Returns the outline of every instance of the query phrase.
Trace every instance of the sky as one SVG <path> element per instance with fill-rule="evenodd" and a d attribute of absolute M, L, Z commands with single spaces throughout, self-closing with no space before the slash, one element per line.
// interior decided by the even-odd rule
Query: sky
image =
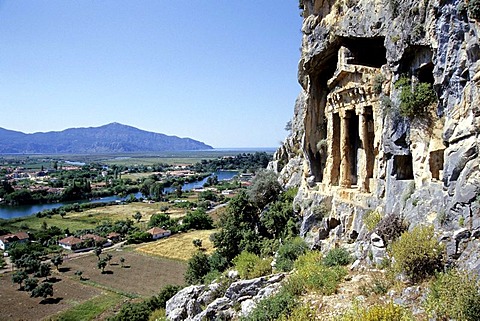
<path fill-rule="evenodd" d="M 0 0 L 0 127 L 27 133 L 65 130 L 74 127 L 95 127 L 115 122 L 154 132 L 196 139 L 218 148 L 277 147 L 286 136 L 285 125 L 293 116 L 294 102 L 301 89 L 297 81 L 297 67 L 300 56 L 301 36 L 301 20 L 297 0 L 187 0 Z"/>

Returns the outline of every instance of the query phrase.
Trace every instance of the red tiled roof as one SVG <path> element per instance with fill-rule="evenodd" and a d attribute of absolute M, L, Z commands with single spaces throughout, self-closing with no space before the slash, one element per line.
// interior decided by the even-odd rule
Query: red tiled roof
<path fill-rule="evenodd" d="M 161 234 L 166 233 L 171 231 L 167 230 L 157 227 L 154 227 L 149 230 L 147 230 L 147 233 L 154 235 L 159 234 Z"/>
<path fill-rule="evenodd" d="M 86 234 L 79 237 L 83 240 L 92 239 L 97 242 L 101 242 L 106 240 L 106 239 L 97 235 L 93 234 Z"/>
<path fill-rule="evenodd" d="M 29 239 L 29 237 L 27 233 L 22 231 L 13 234 L 9 234 L 0 236 L 0 240 L 2 240 L 4 244 L 5 243 Z"/>
<path fill-rule="evenodd" d="M 58 241 L 60 243 L 58 244 L 72 245 L 79 244 L 83 242 L 83 240 L 73 236 L 68 236 L 70 237 L 67 237 Z"/>

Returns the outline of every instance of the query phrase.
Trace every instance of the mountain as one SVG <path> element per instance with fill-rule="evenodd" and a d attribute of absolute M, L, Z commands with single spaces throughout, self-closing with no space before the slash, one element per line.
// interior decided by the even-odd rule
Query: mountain
<path fill-rule="evenodd" d="M 201 142 L 188 138 L 181 138 L 174 136 L 168 136 L 163 134 L 145 131 L 129 126 L 117 123 L 112 123 L 100 127 L 80 128 L 72 128 L 57 132 L 51 132 L 27 134 L 20 132 L 0 128 L 0 153 L 24 153 L 28 154 L 41 153 L 47 154 L 92 153 L 115 153 L 146 152 L 213 149 L 214 148 Z"/>

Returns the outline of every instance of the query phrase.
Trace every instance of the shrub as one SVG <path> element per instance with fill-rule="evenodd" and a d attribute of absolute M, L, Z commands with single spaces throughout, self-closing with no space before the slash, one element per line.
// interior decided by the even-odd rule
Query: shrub
<path fill-rule="evenodd" d="M 154 311 L 150 314 L 148 321 L 167 321 L 165 309 L 159 309 Z"/>
<path fill-rule="evenodd" d="M 411 281 L 416 282 L 421 280 L 428 276 L 433 274 L 437 271 L 441 270 L 443 266 L 443 262 L 442 255 L 445 248 L 435 239 L 433 226 L 417 226 L 412 231 L 403 233 L 400 238 L 392 243 L 390 250 L 390 254 L 394 259 L 392 267 L 392 272 L 397 273 L 404 273 Z"/>
<path fill-rule="evenodd" d="M 329 295 L 335 293 L 339 283 L 347 273 L 343 267 L 336 266 L 334 267 L 327 267 L 322 264 L 322 256 L 320 252 L 310 251 L 298 258 L 294 265 L 297 270 L 293 275 L 291 275 L 285 285 L 285 287 L 290 292 L 297 295 L 301 294 L 305 291 L 315 291 L 324 295 Z"/>
<path fill-rule="evenodd" d="M 369 232 L 372 232 L 381 220 L 382 219 L 382 215 L 377 211 L 368 211 L 363 217 L 363 222 Z"/>
<path fill-rule="evenodd" d="M 402 217 L 396 214 L 390 214 L 383 218 L 377 225 L 376 231 L 382 238 L 386 242 L 390 242 L 398 238 L 403 232 L 407 230 L 408 224 L 404 221 Z"/>
<path fill-rule="evenodd" d="M 199 251 L 193 255 L 188 261 L 187 268 L 185 275 L 185 281 L 190 285 L 202 283 L 204 276 L 210 272 L 209 257 L 204 253 Z"/>
<path fill-rule="evenodd" d="M 300 306 L 295 306 L 292 310 L 289 315 L 283 314 L 281 316 L 278 320 L 281 321 L 313 321 L 317 320 L 316 316 L 316 312 L 313 307 L 312 307 L 308 305 L 298 305 Z"/>
<path fill-rule="evenodd" d="M 277 255 L 276 262 L 275 266 L 278 270 L 287 272 L 293 270 L 294 261 L 301 255 L 305 254 L 308 249 L 308 246 L 303 239 L 299 237 L 294 237 L 296 238 L 287 239 L 284 244 L 280 246 Z"/>
<path fill-rule="evenodd" d="M 156 298 L 157 299 L 157 303 L 159 307 L 164 308 L 166 307 L 166 302 L 178 292 L 182 287 L 181 287 L 177 285 L 167 285 L 162 288 L 162 289 Z"/>
<path fill-rule="evenodd" d="M 327 253 L 327 254 L 323 259 L 323 264 L 328 267 L 338 266 L 342 266 L 347 265 L 352 262 L 352 258 L 351 256 L 346 249 L 342 248 L 335 248 L 331 250 Z"/>
<path fill-rule="evenodd" d="M 384 75 L 382 74 L 377 74 L 373 79 L 373 85 L 372 83 L 374 93 L 379 94 L 382 92 L 382 86 L 386 79 Z"/>
<path fill-rule="evenodd" d="M 266 275 L 271 273 L 271 260 L 263 259 L 256 255 L 246 251 L 244 251 L 236 257 L 235 257 L 233 261 L 235 268 L 239 273 L 240 277 L 244 279 L 250 279 L 255 278 Z"/>
<path fill-rule="evenodd" d="M 382 275 L 377 274 L 373 276 L 373 278 L 370 283 L 366 284 L 362 284 L 359 288 L 359 290 L 360 294 L 366 296 L 366 297 L 370 296 L 374 294 L 379 295 L 385 295 L 388 291 L 391 286 L 392 286 L 392 282 L 388 280 Z"/>
<path fill-rule="evenodd" d="M 446 273 L 441 273 L 437 275 L 436 279 L 432 282 L 426 299 L 425 306 L 427 311 L 432 318 L 443 320 L 452 319 L 470 321 L 477 320 L 480 315 L 480 289 L 478 279 L 471 275 L 455 270 L 451 270 Z"/>
<path fill-rule="evenodd" d="M 297 300 L 295 296 L 286 289 L 282 288 L 278 293 L 264 299 L 260 301 L 250 314 L 248 316 L 241 319 L 243 321 L 265 321 L 276 320 L 282 315 L 288 315 L 293 309 L 297 305 Z"/>
<path fill-rule="evenodd" d="M 468 12 L 471 17 L 477 20 L 479 20 L 480 18 L 480 0 L 469 0 L 468 7 Z"/>
<path fill-rule="evenodd" d="M 421 82 L 417 84 L 412 87 L 411 80 L 403 75 L 395 84 L 395 88 L 400 89 L 400 114 L 403 116 L 409 117 L 411 118 L 419 116 L 424 116 L 427 111 L 427 107 L 433 103 L 437 100 L 436 94 L 431 84 Z"/>
<path fill-rule="evenodd" d="M 376 304 L 372 306 L 368 307 L 361 307 L 356 303 L 351 310 L 347 312 L 339 318 L 339 321 L 359 321 L 357 320 L 366 321 L 413 321 L 414 319 L 410 312 L 407 308 L 397 305 L 392 302 L 384 304 Z"/>

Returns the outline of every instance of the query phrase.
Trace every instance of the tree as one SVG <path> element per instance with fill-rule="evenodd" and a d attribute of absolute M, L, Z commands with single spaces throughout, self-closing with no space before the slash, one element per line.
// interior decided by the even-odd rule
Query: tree
<path fill-rule="evenodd" d="M 209 259 L 207 255 L 200 251 L 196 253 L 189 259 L 186 273 L 185 274 L 185 279 L 187 283 L 192 285 L 201 283 L 203 281 L 203 277 L 211 270 L 209 264 Z"/>
<path fill-rule="evenodd" d="M 141 221 L 142 215 L 138 210 L 134 215 L 131 216 L 137 221 L 135 222 L 139 223 L 140 219 Z"/>
<path fill-rule="evenodd" d="M 219 225 L 221 228 L 220 232 L 214 234 L 213 242 L 219 253 L 222 256 L 229 262 L 244 250 L 248 250 L 252 252 L 257 252 L 249 249 L 245 248 L 247 244 L 246 240 L 259 240 L 256 236 L 257 225 L 259 220 L 258 209 L 250 200 L 245 191 L 241 191 L 238 195 L 231 199 L 226 211 L 220 218 Z"/>
<path fill-rule="evenodd" d="M 200 239 L 194 239 L 192 242 L 195 247 L 197 248 L 201 248 L 202 246 L 202 240 Z"/>
<path fill-rule="evenodd" d="M 104 272 L 104 270 L 107 265 L 107 261 L 103 259 L 102 259 L 98 261 L 97 266 L 98 268 L 102 270 L 102 275 Z"/>
<path fill-rule="evenodd" d="M 51 274 L 51 267 L 50 265 L 45 263 L 41 263 L 36 273 L 35 274 L 36 277 L 45 277 L 45 280 L 47 280 L 48 276 L 52 275 Z"/>
<path fill-rule="evenodd" d="M 75 275 L 79 277 L 80 281 L 81 281 L 83 280 L 83 276 L 81 275 L 83 275 L 83 271 L 77 270 L 75 273 Z"/>
<path fill-rule="evenodd" d="M 53 287 L 52 283 L 46 282 L 44 282 L 34 289 L 33 289 L 31 293 L 31 297 L 43 297 L 43 299 L 46 299 L 48 295 L 49 296 L 53 296 Z"/>
<path fill-rule="evenodd" d="M 123 268 L 124 267 L 125 259 L 126 258 L 122 257 L 120 259 L 121 267 Z"/>
<path fill-rule="evenodd" d="M 23 283 L 28 277 L 27 273 L 26 272 L 22 270 L 17 270 L 12 276 L 12 282 L 14 283 L 18 283 L 20 287 L 19 289 L 21 290 L 22 288 Z"/>
<path fill-rule="evenodd" d="M 106 261 L 108 261 L 109 266 L 110 264 L 110 262 L 112 258 L 112 256 L 109 252 L 106 256 Z"/>
<path fill-rule="evenodd" d="M 213 220 L 205 211 L 201 209 L 196 209 L 198 210 L 192 211 L 187 213 L 183 220 L 183 224 L 186 230 L 187 229 L 199 229 L 203 230 L 212 229 L 213 227 Z"/>
<path fill-rule="evenodd" d="M 66 216 L 66 212 L 63 210 L 62 209 L 59 213 L 62 219 Z"/>
<path fill-rule="evenodd" d="M 25 281 L 24 290 L 27 291 L 31 291 L 37 287 L 38 283 L 38 279 L 34 278 L 27 278 Z"/>
<path fill-rule="evenodd" d="M 160 211 L 164 213 L 165 215 L 166 213 L 169 209 L 169 207 L 165 205 L 164 205 L 160 207 Z"/>
<path fill-rule="evenodd" d="M 58 255 L 54 256 L 51 260 L 52 264 L 56 267 L 57 271 L 59 268 L 59 266 L 63 264 L 63 257 L 61 255 Z"/>
<path fill-rule="evenodd" d="M 101 247 L 97 247 L 93 250 L 95 251 L 95 255 L 96 255 L 98 260 L 100 261 L 100 254 L 102 253 L 102 249 Z"/>
<path fill-rule="evenodd" d="M 269 203 L 275 201 L 282 191 L 282 187 L 278 181 L 278 176 L 273 171 L 263 170 L 258 172 L 252 182 L 252 185 L 248 192 L 249 196 L 252 201 L 258 208 L 262 209 Z"/>

